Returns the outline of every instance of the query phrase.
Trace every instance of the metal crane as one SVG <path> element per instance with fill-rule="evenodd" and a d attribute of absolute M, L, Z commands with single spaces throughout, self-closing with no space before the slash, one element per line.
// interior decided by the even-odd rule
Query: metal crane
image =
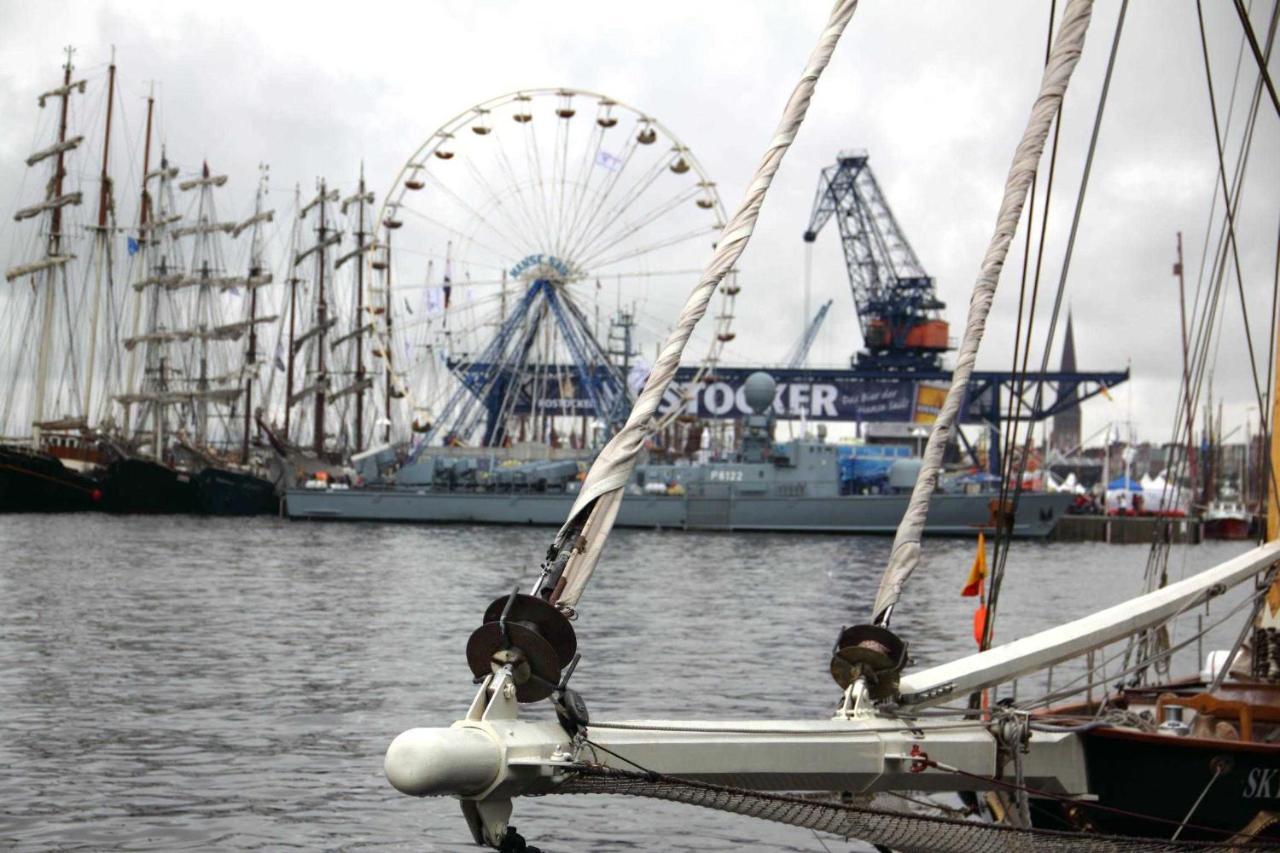
<path fill-rule="evenodd" d="M 803 367 L 809 352 L 834 300 L 828 300 L 820 308 L 817 313 L 807 326 L 804 332 L 789 354 L 784 363 L 788 369 L 795 369 Z"/>
<path fill-rule="evenodd" d="M 866 349 L 851 359 L 852 367 L 869 370 L 914 371 L 941 369 L 941 355 L 949 348 L 947 323 L 940 317 L 945 305 L 938 299 L 932 278 L 926 274 L 888 206 L 870 168 L 866 151 L 848 151 L 839 153 L 836 164 L 822 170 L 804 240 L 812 244 L 825 224 L 834 216 L 838 224 L 845 260 Z"/>

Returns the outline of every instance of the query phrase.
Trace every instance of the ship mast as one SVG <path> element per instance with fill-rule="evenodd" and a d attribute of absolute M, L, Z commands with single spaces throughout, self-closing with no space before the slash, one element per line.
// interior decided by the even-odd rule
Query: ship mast
<path fill-rule="evenodd" d="M 384 429 L 384 443 L 391 443 L 391 421 L 393 381 L 392 360 L 394 351 L 392 280 L 391 254 L 392 250 L 390 229 L 385 229 L 385 259 L 386 266 L 384 279 L 385 287 L 385 313 L 386 345 L 384 354 L 385 368 L 384 418 L 386 422 Z"/>
<path fill-rule="evenodd" d="M 139 204 L 139 219 L 136 246 L 143 252 L 144 267 L 147 254 L 148 239 L 146 235 L 147 231 L 151 200 L 147 187 L 149 173 L 154 105 L 154 85 L 147 96 L 147 106 L 144 141 L 144 156 Z M 123 434 L 127 437 L 131 436 L 133 403 L 123 400 Z M 131 387 L 135 377 L 136 355 L 131 351 L 129 359 L 129 367 L 125 377 L 126 387 Z M 132 328 L 137 329 L 141 315 L 142 299 L 136 299 L 134 305 Z"/>
<path fill-rule="evenodd" d="M 318 208 L 317 243 L 294 255 L 291 265 L 296 269 L 315 254 L 316 296 L 314 311 L 315 324 L 298 335 L 296 331 L 297 298 L 296 289 L 299 281 L 296 277 L 290 280 L 290 359 L 286 410 L 309 398 L 314 397 L 312 446 L 318 457 L 324 452 L 326 407 L 329 401 L 328 386 L 329 378 L 325 350 L 329 344 L 327 335 L 338 319 L 329 317 L 328 297 L 325 289 L 326 281 L 327 249 L 341 242 L 341 231 L 331 231 L 326 211 L 327 204 L 338 199 L 338 191 L 328 189 L 325 181 L 320 180 L 318 196 L 298 211 L 297 223 L 301 223 L 313 209 Z M 310 384 L 297 391 L 293 391 L 293 367 L 296 356 L 304 346 L 314 348 L 314 359 L 309 352 L 304 360 L 312 363 Z M 289 416 L 286 412 L 286 433 L 288 432 Z"/>
<path fill-rule="evenodd" d="M 95 264 L 95 285 L 89 335 L 89 349 L 85 379 L 82 413 L 86 419 L 90 417 L 96 362 L 98 327 L 101 303 L 103 298 L 103 275 L 105 267 L 107 295 L 112 291 L 110 245 L 108 224 L 111 194 L 111 180 L 109 174 L 109 149 L 112 121 L 116 70 L 114 46 L 108 71 L 107 94 L 107 107 L 104 130 L 98 213 L 94 250 Z"/>
<path fill-rule="evenodd" d="M 317 232 L 319 240 L 316 266 L 317 276 L 316 326 L 317 330 L 315 393 L 314 407 L 313 450 L 317 457 L 323 456 L 325 437 L 325 414 L 327 382 L 328 380 L 325 356 L 326 335 L 328 318 L 328 309 L 325 292 L 325 251 L 327 236 L 327 225 L 325 213 L 326 184 L 322 178 L 320 186 L 319 222 Z"/>
<path fill-rule="evenodd" d="M 295 358 L 297 350 L 296 340 L 297 286 L 300 282 L 296 272 L 297 261 L 295 258 L 293 265 L 294 272 L 288 280 L 289 290 L 289 321 L 284 422 L 284 432 L 286 440 L 290 440 L 291 413 L 294 401 L 294 376 Z M 294 243 L 295 251 L 299 242 L 298 233 L 302 215 L 299 187 L 295 186 L 295 207 L 297 218 L 295 222 Z"/>
<path fill-rule="evenodd" d="M 355 380 L 356 393 L 354 446 L 357 451 L 363 450 L 364 391 L 365 372 L 362 328 L 365 318 L 363 297 L 364 293 L 363 278 L 364 262 L 362 257 L 357 257 L 356 274 L 355 357 L 356 361 Z M 362 161 L 358 189 L 358 222 L 356 234 L 357 251 L 363 252 L 365 244 L 365 198 L 366 189 L 363 165 Z"/>
<path fill-rule="evenodd" d="M 248 221 L 237 226 L 232 232 L 234 237 L 247 226 L 252 226 L 249 270 L 246 285 L 249 291 L 248 339 L 245 360 L 243 430 L 241 452 L 241 463 L 248 465 L 250 458 L 250 434 L 253 417 L 252 404 L 252 394 L 253 384 L 256 379 L 257 323 L 276 319 L 274 318 L 259 318 L 256 313 L 258 287 L 271 282 L 271 274 L 263 272 L 261 224 L 273 220 L 274 211 L 263 211 L 264 196 L 267 191 L 268 168 L 262 164 L 259 186 L 255 198 L 254 212 Z"/>
<path fill-rule="evenodd" d="M 355 298 L 353 327 L 331 342 L 334 351 L 341 345 L 354 344 L 354 378 L 351 383 L 327 396 L 327 402 L 331 404 L 346 396 L 355 395 L 355 416 L 354 447 L 358 450 L 364 447 L 364 396 L 374 383 L 366 375 L 363 346 L 365 336 L 373 331 L 373 323 L 365 322 L 364 285 L 364 254 L 374 247 L 374 243 L 366 240 L 366 206 L 373 203 L 374 197 L 366 188 L 362 164 L 357 192 L 341 202 L 341 214 L 346 217 L 348 209 L 353 203 L 357 206 L 355 238 L 355 246 L 350 250 L 338 256 L 334 264 L 336 285 L 336 272 L 349 260 L 357 260 L 354 281 Z"/>
<path fill-rule="evenodd" d="M 73 47 L 67 47 L 62 87 L 54 92 L 60 99 L 60 111 L 55 172 L 51 190 L 46 199 L 46 204 L 52 205 L 46 253 L 46 262 L 61 258 L 62 240 L 62 209 L 68 122 L 69 102 L 72 91 Z M 62 268 L 62 263 L 48 265 L 47 269 L 37 353 L 34 399 L 32 414 L 32 445 L 39 448 L 48 386 L 49 358 L 55 309 L 57 276 Z M 79 197 L 66 203 L 79 203 Z M 79 87 L 83 93 L 84 86 L 82 82 Z M 45 102 L 42 95 L 41 106 Z"/>

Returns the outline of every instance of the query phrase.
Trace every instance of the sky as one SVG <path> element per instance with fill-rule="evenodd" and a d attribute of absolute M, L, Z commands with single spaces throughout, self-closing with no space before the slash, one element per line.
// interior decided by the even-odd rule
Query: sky
<path fill-rule="evenodd" d="M 259 163 L 270 163 L 273 186 L 353 185 L 362 161 L 371 187 L 385 191 L 409 155 L 449 117 L 488 97 L 523 88 L 569 86 L 606 93 L 655 115 L 688 145 L 714 179 L 729 210 L 737 205 L 829 9 L 821 0 L 778 2 L 421 2 L 309 3 L 305 15 L 287 3 L 29 2 L 0 2 L 0 112 L 0 198 L 16 209 L 31 192 L 22 179 L 37 127 L 36 96 L 57 82 L 65 44 L 73 44 L 83 73 L 100 73 L 116 49 L 123 128 L 139 141 L 125 156 L 138 159 L 146 93 L 155 86 L 159 137 L 188 164 L 208 157 L 241 188 L 240 207 L 249 203 Z M 819 172 L 843 149 L 865 149 L 888 202 L 941 295 L 956 335 L 991 232 L 1011 155 L 1038 87 L 1050 3 L 1027 0 L 864 0 L 817 90 L 808 119 L 779 172 L 741 268 L 736 339 L 727 352 L 733 362 L 779 361 L 802 333 L 805 229 Z M 1189 288 L 1195 286 L 1213 206 L 1217 161 L 1194 4 L 1185 0 L 1134 0 L 1130 7 L 1066 289 L 1081 369 L 1132 369 L 1130 384 L 1084 406 L 1085 435 L 1113 422 L 1147 440 L 1167 439 L 1181 370 L 1177 281 L 1172 275 L 1176 233 L 1182 231 Z M 1066 98 L 1041 290 L 1050 295 L 1056 287 L 1119 2 L 1099 0 L 1084 55 Z M 1243 281 L 1260 350 L 1265 348 L 1280 215 L 1280 121 L 1264 100 L 1237 224 Z M 836 300 L 812 353 L 811 364 L 844 364 L 862 342 L 836 235 L 829 227 L 813 247 L 811 306 Z M 1213 382 L 1230 430 L 1257 414 L 1237 299 L 1225 311 Z M 978 363 L 980 369 L 1007 369 L 1011 362 L 1022 255 L 1021 232 L 1008 259 Z M 1230 2 L 1205 3 L 1220 119 L 1226 121 L 1242 33 Z M 1257 69 L 1245 53 L 1227 146 L 1230 169 Z M 1252 0 L 1255 31 L 1264 36 L 1271 3 Z"/>

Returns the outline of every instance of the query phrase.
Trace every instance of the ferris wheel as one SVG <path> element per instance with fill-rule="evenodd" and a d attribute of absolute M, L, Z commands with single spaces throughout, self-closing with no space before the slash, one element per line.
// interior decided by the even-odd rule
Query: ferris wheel
<path fill-rule="evenodd" d="M 578 428 L 585 443 L 589 424 L 606 432 L 624 418 L 657 344 L 664 338 L 723 228 L 725 214 L 715 185 L 688 147 L 655 117 L 601 94 L 573 89 L 536 89 L 509 93 L 466 109 L 440 127 L 409 157 L 383 202 L 375 245 L 367 256 L 371 268 L 369 309 L 385 371 L 382 394 L 387 438 L 411 428 L 420 443 L 488 445 L 528 440 L 544 441 Z M 693 345 L 703 354 L 700 374 L 713 368 L 733 335 L 733 299 L 739 288 L 733 274 L 722 285 L 718 310 Z"/>

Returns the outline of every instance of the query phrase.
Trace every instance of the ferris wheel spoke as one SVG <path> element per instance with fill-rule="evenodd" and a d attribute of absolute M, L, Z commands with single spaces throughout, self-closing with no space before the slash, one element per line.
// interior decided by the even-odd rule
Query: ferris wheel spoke
<path fill-rule="evenodd" d="M 519 240 L 493 222 L 474 206 L 469 203 L 459 194 L 442 182 L 437 181 L 435 185 L 442 190 L 462 208 L 470 213 L 474 219 L 477 227 L 482 225 L 487 228 L 500 240 L 508 244 L 509 248 L 504 256 L 509 257 L 511 253 L 519 244 Z M 495 252 L 496 257 L 503 258 L 505 253 Z M 485 245 L 476 241 L 480 245 Z"/>
<path fill-rule="evenodd" d="M 628 140 L 617 168 L 606 181 L 602 191 L 598 192 L 593 203 L 588 208 L 584 221 L 584 231 L 596 219 L 605 203 L 614 190 L 622 180 L 622 174 L 626 172 L 627 168 L 640 145 L 636 133 L 632 133 Z M 567 250 L 571 252 L 576 250 L 576 246 L 571 246 Z"/>
<path fill-rule="evenodd" d="M 445 260 L 447 256 L 436 252 L 406 248 L 398 245 L 395 252 L 399 255 L 407 254 L 428 259 L 432 261 L 441 261 Z M 472 260 L 468 262 L 471 266 L 481 267 L 498 272 L 505 271 L 508 267 L 502 264 L 495 264 Z M 400 285 L 398 283 L 394 286 L 398 289 Z"/>
<path fill-rule="evenodd" d="M 528 138 L 528 143 L 526 147 L 526 158 L 537 186 L 535 197 L 545 225 L 548 249 L 554 240 L 555 230 L 549 211 L 548 193 L 545 184 L 538 139 L 531 120 L 525 124 L 525 133 Z"/>
<path fill-rule="evenodd" d="M 568 244 L 573 241 L 578 229 L 584 201 L 589 192 L 590 184 L 603 142 L 605 128 L 597 124 L 593 131 L 591 141 L 585 147 L 575 180 L 575 191 L 568 222 L 568 236 L 566 245 L 561 248 L 562 255 L 568 252 Z"/>
<path fill-rule="evenodd" d="M 412 207 L 402 206 L 401 209 L 428 223 L 437 227 L 449 234 L 479 246 L 490 252 L 495 257 L 500 258 L 504 257 L 504 253 L 486 244 L 474 239 L 473 235 L 466 234 Z"/>
<path fill-rule="evenodd" d="M 558 176 L 556 194 L 556 221 L 557 225 L 555 241 L 552 246 L 553 254 L 559 255 L 563 247 L 565 220 L 565 205 L 568 192 L 567 176 L 568 166 L 569 131 L 568 123 L 571 119 L 561 118 L 557 124 L 558 167 Z M 553 172 L 555 167 L 553 163 Z"/>
<path fill-rule="evenodd" d="M 517 175 L 514 167 L 506 151 L 502 136 L 498 135 L 496 140 L 498 145 L 499 163 L 505 170 L 509 181 L 519 202 L 519 208 L 530 225 L 531 232 L 540 238 L 535 241 L 535 245 L 541 240 L 546 240 L 545 226 L 539 224 L 534 204 L 526 200 L 523 191 L 523 182 Z"/>
<path fill-rule="evenodd" d="M 667 164 L 659 160 L 650 165 L 633 183 L 629 185 L 622 195 L 609 209 L 594 217 L 592 225 L 575 249 L 575 254 L 580 254 L 605 231 L 609 229 L 614 221 L 661 176 Z"/>
<path fill-rule="evenodd" d="M 571 257 L 580 250 L 581 241 L 593 230 L 593 225 L 597 220 L 601 211 L 629 166 L 639 146 L 637 134 L 633 133 L 630 137 L 620 164 L 613 173 L 588 209 L 588 213 L 584 220 L 582 232 L 579 237 L 566 251 L 567 256 Z"/>
<path fill-rule="evenodd" d="M 518 223 L 504 204 L 503 200 L 470 158 L 466 162 L 468 168 L 491 201 L 496 212 L 500 213 L 513 233 L 519 238 L 521 245 L 526 248 L 537 245 L 537 241 L 531 237 L 525 228 Z"/>
<path fill-rule="evenodd" d="M 715 233 L 716 229 L 704 227 L 666 238 L 606 259 L 602 259 L 593 263 L 593 267 L 602 270 L 615 263 L 642 256 L 661 249 L 677 245 Z"/>
<path fill-rule="evenodd" d="M 654 223 L 661 221 L 663 217 L 684 203 L 690 201 L 702 191 L 696 185 L 679 192 L 648 211 L 636 217 L 634 221 L 629 223 L 620 218 L 613 222 L 622 224 L 623 230 L 617 233 L 603 232 L 597 240 L 582 249 L 586 257 L 594 257 L 638 233 Z"/>

